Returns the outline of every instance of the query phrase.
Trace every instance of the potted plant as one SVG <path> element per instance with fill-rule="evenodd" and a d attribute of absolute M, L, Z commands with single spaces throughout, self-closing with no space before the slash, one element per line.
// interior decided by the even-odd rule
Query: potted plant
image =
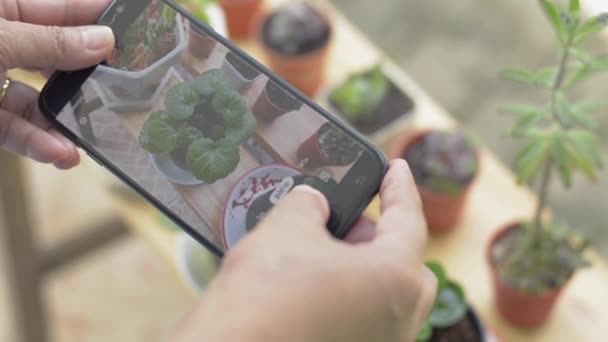
<path fill-rule="evenodd" d="M 194 177 L 202 182 L 210 184 L 226 177 L 235 170 L 240 160 L 239 145 L 253 136 L 256 128 L 256 119 L 248 109 L 246 101 L 230 84 L 221 70 L 213 69 L 202 74 L 195 80 L 178 84 L 168 91 L 164 102 L 166 109 L 151 115 L 145 123 L 139 135 L 139 140 L 142 147 L 151 154 L 172 159 L 174 166 L 187 171 Z"/>
<path fill-rule="evenodd" d="M 445 270 L 439 263 L 433 262 L 427 262 L 426 264 L 429 269 L 433 271 L 438 280 L 438 287 L 437 294 L 434 305 L 430 314 L 424 323 L 416 338 L 416 342 L 431 342 L 454 341 L 481 342 L 491 342 L 490 336 L 481 320 L 473 308 L 467 303 L 464 291 L 458 283 L 448 277 Z"/>
<path fill-rule="evenodd" d="M 228 22 L 228 27 L 230 35 L 235 38 L 240 39 L 248 38 L 250 36 L 254 20 L 261 10 L 263 4 L 263 0 L 220 0 L 220 4 L 224 10 L 226 14 Z"/>
<path fill-rule="evenodd" d="M 181 18 L 172 8 L 158 1 L 154 1 L 146 8 L 144 12 L 118 42 L 116 48 L 108 60 L 108 66 L 102 65 L 98 66 L 93 76 L 102 85 L 122 97 L 138 99 L 153 94 L 168 71 L 179 59 L 186 46 L 185 32 Z"/>
<path fill-rule="evenodd" d="M 324 74 L 332 33 L 332 29 L 328 17 L 321 10 L 303 2 L 294 2 L 279 8 L 263 19 L 259 29 L 258 36 L 266 56 L 270 68 L 305 94 L 313 96 L 323 82 Z"/>
<path fill-rule="evenodd" d="M 312 169 L 330 166 L 347 166 L 355 162 L 363 152 L 363 148 L 351 137 L 337 129 L 330 123 L 325 123 L 310 137 L 305 142 L 301 144 L 297 151 L 297 156 L 300 161 L 299 165 L 303 165 L 305 168 Z"/>
<path fill-rule="evenodd" d="M 541 0 L 540 4 L 556 32 L 560 45 L 558 66 L 543 68 L 536 72 L 519 69 L 508 70 L 503 74 L 508 79 L 542 89 L 548 93 L 548 100 L 540 105 L 516 104 L 504 108 L 519 117 L 512 131 L 513 136 L 527 141 L 514 162 L 519 184 L 524 184 L 533 180 L 537 183 L 538 204 L 533 216 L 528 220 L 508 224 L 497 232 L 488 244 L 487 259 L 491 269 L 498 311 L 508 322 L 521 327 L 535 327 L 546 321 L 563 289 L 578 269 L 589 265 L 582 254 L 588 249 L 589 243 L 557 218 L 545 216 L 549 195 L 549 187 L 554 176 L 559 176 L 566 189 L 571 186 L 573 174 L 580 170 L 593 180 L 597 178 L 596 171 L 602 164 L 598 150 L 595 119 L 592 114 L 599 109 L 597 105 L 586 101 L 575 100 L 570 93 L 574 86 L 596 74 L 608 70 L 608 60 L 607 56 L 596 57 L 579 46 L 587 39 L 602 30 L 608 23 L 608 13 L 586 19 L 581 16 L 579 0 L 570 0 L 567 9 L 548 0 Z"/>
<path fill-rule="evenodd" d="M 264 89 L 264 90 L 253 106 L 252 111 L 257 118 L 265 121 L 270 122 L 283 115 L 290 112 L 296 111 L 301 109 L 303 105 L 302 103 L 272 81 L 268 80 Z"/>
<path fill-rule="evenodd" d="M 258 76 L 262 73 L 244 61 L 234 53 L 229 51 L 226 55 L 222 63 L 221 67 L 228 79 L 234 86 L 237 90 L 242 91 L 252 84 Z"/>
<path fill-rule="evenodd" d="M 459 221 L 464 205 L 479 169 L 479 160 L 477 151 L 474 145 L 461 132 L 431 131 L 419 132 L 412 138 L 404 136 L 395 143 L 390 154 L 392 158 L 402 158 L 407 160 L 418 187 L 429 229 L 433 233 L 443 233 L 451 231 Z"/>
<path fill-rule="evenodd" d="M 227 32 L 225 15 L 215 0 L 180 0 L 179 3 L 186 8 L 197 18 L 210 26 L 219 33 L 226 36 Z M 205 59 L 209 57 L 217 45 L 217 41 L 191 23 L 189 24 L 189 43 L 188 45 L 190 53 L 195 57 L 201 59 Z"/>
<path fill-rule="evenodd" d="M 405 119 L 409 118 L 414 105 L 410 97 L 395 84 L 388 76 L 382 65 L 378 64 L 368 69 L 350 75 L 345 81 L 330 92 L 328 96 L 329 104 L 335 113 L 347 121 L 360 132 L 368 136 L 373 141 L 380 145 L 384 143 L 383 138 L 387 136 L 392 127 L 399 124 Z"/>

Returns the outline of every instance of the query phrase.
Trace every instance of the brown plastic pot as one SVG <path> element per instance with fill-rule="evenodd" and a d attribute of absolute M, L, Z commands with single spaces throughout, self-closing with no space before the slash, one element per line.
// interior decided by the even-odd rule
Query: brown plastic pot
<path fill-rule="evenodd" d="M 455 228 L 461 217 L 463 209 L 477 175 L 475 176 L 458 195 L 452 195 L 430 191 L 421 186 L 417 186 L 422 201 L 424 214 L 427 221 L 429 232 L 435 234 L 444 234 L 450 232 Z M 432 131 L 423 131 L 411 136 L 405 135 L 397 139 L 393 145 L 389 154 L 392 159 L 401 158 L 403 159 L 410 147 L 421 141 L 421 140 Z M 477 158 L 479 163 L 479 155 Z"/>
<path fill-rule="evenodd" d="M 310 97 L 314 96 L 324 82 L 325 78 L 325 72 L 334 30 L 329 17 L 322 9 L 315 7 L 318 12 L 325 20 L 329 24 L 330 30 L 330 35 L 324 45 L 316 50 L 299 56 L 292 56 L 283 54 L 272 49 L 264 43 L 263 30 L 266 22 L 275 14 L 274 12 L 267 14 L 261 18 L 256 26 L 256 38 L 263 50 L 269 68 L 289 83 L 306 95 Z"/>
<path fill-rule="evenodd" d="M 238 39 L 245 39 L 250 37 L 254 21 L 254 20 L 261 10 L 263 4 L 263 0 L 220 0 L 220 4 L 226 14 L 228 30 L 231 37 Z"/>
<path fill-rule="evenodd" d="M 252 109 L 253 114 L 258 118 L 266 122 L 270 122 L 287 113 L 292 111 L 299 110 L 296 108 L 283 108 L 279 103 L 275 103 L 271 98 L 269 93 L 270 89 L 273 85 L 272 81 L 268 81 L 262 93 L 255 103 Z M 280 87 L 276 86 L 277 91 L 283 91 Z M 285 96 L 292 96 L 286 93 L 285 93 Z"/>
<path fill-rule="evenodd" d="M 516 229 L 520 229 L 520 223 L 515 223 L 506 226 L 495 233 L 487 247 L 486 254 L 486 258 L 491 271 L 491 275 L 494 288 L 495 298 L 495 302 L 499 313 L 506 321 L 515 326 L 522 328 L 534 328 L 543 324 L 549 317 L 564 287 L 554 289 L 542 294 L 537 294 L 511 287 L 504 283 L 496 270 L 492 256 L 492 251 L 497 242 L 510 232 Z"/>
<path fill-rule="evenodd" d="M 204 32 L 199 30 L 195 26 L 191 25 L 189 32 L 189 50 L 192 55 L 197 58 L 202 59 L 206 59 L 210 56 L 214 49 L 217 45 L 217 41 L 208 35 Z"/>

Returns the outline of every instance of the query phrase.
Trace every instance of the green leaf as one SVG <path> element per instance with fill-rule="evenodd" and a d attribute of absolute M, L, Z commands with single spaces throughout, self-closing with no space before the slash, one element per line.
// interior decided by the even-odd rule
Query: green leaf
<path fill-rule="evenodd" d="M 429 321 L 425 320 L 422 327 L 419 331 L 416 337 L 416 342 L 425 342 L 429 341 L 432 335 L 433 329 Z"/>
<path fill-rule="evenodd" d="M 516 68 L 505 70 L 502 74 L 503 78 L 516 82 L 527 84 L 535 85 L 536 81 L 536 75 L 528 70 Z"/>
<path fill-rule="evenodd" d="M 188 83 L 183 83 L 176 85 L 168 91 L 164 102 L 166 107 L 167 113 L 173 118 L 177 120 L 186 120 L 191 118 L 195 110 L 195 108 L 199 103 L 203 101 L 200 97 Z"/>
<path fill-rule="evenodd" d="M 607 106 L 608 106 L 608 101 L 580 101 L 580 102 L 572 104 L 571 105 L 571 109 L 574 113 L 578 113 L 591 114 L 595 113 L 601 109 Z"/>
<path fill-rule="evenodd" d="M 222 115 L 223 120 L 228 124 L 238 124 L 247 112 L 247 103 L 239 93 L 233 90 L 221 91 L 216 94 L 212 102 L 214 110 L 218 113 Z"/>
<path fill-rule="evenodd" d="M 579 18 L 580 14 L 580 1 L 578 0 L 570 0 L 569 11 L 572 16 L 577 19 Z"/>
<path fill-rule="evenodd" d="M 572 130 L 567 133 L 569 139 L 579 152 L 583 156 L 592 163 L 592 165 L 599 168 L 603 168 L 603 162 L 599 152 L 599 140 L 596 135 L 584 130 Z"/>
<path fill-rule="evenodd" d="M 437 262 L 431 261 L 429 261 L 425 263 L 426 267 L 433 272 L 436 277 L 438 281 L 438 290 L 444 287 L 448 284 L 448 278 L 445 270 L 442 265 Z"/>
<path fill-rule="evenodd" d="M 546 116 L 542 114 L 534 113 L 529 114 L 520 116 L 518 120 L 511 131 L 512 136 L 520 137 L 528 135 L 540 122 L 544 120 Z"/>
<path fill-rule="evenodd" d="M 541 165 L 549 156 L 551 145 L 551 140 L 546 138 L 536 138 L 524 148 L 522 150 L 518 155 L 516 159 L 515 166 L 518 177 L 518 183 L 521 184 L 527 183 Z"/>
<path fill-rule="evenodd" d="M 432 326 L 438 328 L 446 328 L 452 326 L 461 320 L 466 314 L 468 307 L 465 301 L 464 293 L 461 287 L 454 283 L 449 283 L 447 286 L 440 290 L 431 313 L 429 320 Z"/>
<path fill-rule="evenodd" d="M 196 91 L 202 96 L 210 96 L 214 94 L 218 91 L 224 91 L 232 89 L 233 90 L 226 78 L 223 71 L 220 69 L 212 69 L 201 74 L 198 78 L 193 81 L 193 86 Z"/>
<path fill-rule="evenodd" d="M 194 141 L 199 139 L 203 136 L 202 132 L 198 129 L 190 126 L 186 126 L 178 130 L 177 135 L 177 147 L 187 147 L 191 145 Z"/>
<path fill-rule="evenodd" d="M 187 165 L 195 177 L 209 184 L 211 184 L 230 175 L 236 168 L 240 160 L 239 147 L 231 142 L 226 140 L 220 140 L 215 142 L 207 138 L 201 138 L 193 143 L 188 149 L 186 157 Z"/>
<path fill-rule="evenodd" d="M 594 153 L 587 149 L 583 149 L 579 150 L 578 144 L 574 142 L 570 136 L 570 134 L 568 134 L 569 139 L 565 140 L 563 144 L 569 162 L 573 168 L 575 167 L 581 170 L 593 181 L 597 180 L 596 172 L 594 167 L 592 158 L 588 155 Z"/>
<path fill-rule="evenodd" d="M 587 39 L 598 33 L 604 29 L 608 24 L 608 13 L 603 13 L 599 15 L 586 20 L 578 29 L 575 35 L 573 40 L 574 44 L 579 44 L 583 42 Z"/>
<path fill-rule="evenodd" d="M 250 112 L 246 112 L 246 113 L 239 121 L 234 124 L 227 125 L 225 131 L 225 138 L 230 141 L 237 145 L 247 140 L 253 136 L 257 127 L 257 123 L 254 115 Z"/>
<path fill-rule="evenodd" d="M 567 127 L 573 124 L 574 118 L 570 105 L 566 97 L 563 93 L 560 92 L 556 94 L 555 103 L 555 114 L 562 125 Z"/>
<path fill-rule="evenodd" d="M 563 145 L 562 140 L 561 133 L 559 134 L 555 134 L 552 138 L 552 146 L 551 144 L 552 157 L 556 164 L 561 178 L 562 182 L 566 188 L 570 188 L 572 183 L 572 172 L 570 166 L 568 162 L 568 158 L 567 153 Z"/>
<path fill-rule="evenodd" d="M 517 103 L 515 104 L 511 104 L 501 107 L 501 111 L 518 115 L 523 116 L 535 115 L 544 116 L 548 114 L 547 110 L 543 108 L 532 105 L 521 103 Z"/>
<path fill-rule="evenodd" d="M 174 127 L 168 122 L 162 119 L 163 113 L 161 112 L 157 112 L 152 114 L 148 120 L 144 124 L 139 136 L 140 145 L 147 151 L 154 154 L 169 153 L 177 147 L 177 133 Z"/>
<path fill-rule="evenodd" d="M 577 48 L 571 48 L 570 50 L 571 54 L 577 58 L 580 61 L 585 64 L 590 64 L 594 58 L 592 54 L 589 52 L 585 50 Z"/>
<path fill-rule="evenodd" d="M 548 0 L 541 0 L 541 4 L 547 17 L 554 28 L 556 32 L 560 42 L 562 46 L 565 46 L 568 40 L 569 33 L 568 20 L 564 20 L 564 15 L 570 17 L 562 9 Z"/>
<path fill-rule="evenodd" d="M 559 71 L 558 67 L 548 67 L 540 70 L 536 73 L 535 78 L 534 84 L 537 86 L 551 89 L 554 87 L 556 82 Z"/>

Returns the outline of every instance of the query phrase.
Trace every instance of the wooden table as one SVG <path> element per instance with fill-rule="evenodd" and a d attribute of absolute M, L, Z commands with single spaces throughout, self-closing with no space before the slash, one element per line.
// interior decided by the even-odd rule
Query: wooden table
<path fill-rule="evenodd" d="M 608 320 L 608 267 L 595 253 L 589 253 L 594 267 L 577 273 L 565 292 L 551 320 L 542 328 L 535 331 L 523 331 L 512 328 L 499 318 L 493 306 L 492 291 L 488 269 L 485 262 L 484 253 L 488 240 L 495 230 L 508 223 L 516 220 L 529 218 L 533 211 L 535 198 L 527 189 L 516 186 L 512 173 L 487 150 L 482 149 L 480 177 L 472 192 L 462 221 L 456 231 L 450 235 L 431 239 L 427 254 L 428 259 L 438 259 L 446 266 L 450 274 L 464 285 L 468 298 L 488 324 L 506 341 L 602 341 L 607 339 L 605 324 Z M 329 85 L 338 83 L 350 72 L 368 67 L 386 58 L 381 51 L 370 42 L 338 12 L 334 16 L 336 29 L 335 44 L 327 72 Z M 135 231 L 155 248 L 170 262 L 174 262 L 176 233 L 159 225 L 158 214 L 146 204 L 133 205 L 130 201 L 117 198 L 116 208 Z M 415 117 L 412 124 L 413 129 L 428 127 L 447 128 L 456 126 L 450 115 L 442 108 L 412 80 L 391 62 L 387 65 L 401 85 L 416 101 Z M 242 47 L 256 57 L 261 57 L 257 47 L 249 43 L 241 43 Z M 372 218 L 378 218 L 378 203 L 373 203 L 365 214 Z M 32 83 L 31 76 L 16 72 L 13 77 L 29 79 Z M 279 4 L 282 0 L 267 1 L 272 5 Z M 40 80 L 33 83 L 40 87 Z"/>

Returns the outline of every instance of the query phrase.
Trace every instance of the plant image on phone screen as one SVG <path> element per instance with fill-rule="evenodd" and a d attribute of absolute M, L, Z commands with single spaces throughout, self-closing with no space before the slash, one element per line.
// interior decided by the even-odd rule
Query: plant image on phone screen
<path fill-rule="evenodd" d="M 221 43 L 207 35 L 183 16 L 161 1 L 152 0 L 117 41 L 116 49 L 105 65 L 98 65 L 75 95 L 57 116 L 56 120 L 127 177 L 221 251 L 230 248 L 259 222 L 270 208 L 296 184 L 309 184 L 331 196 L 356 163 L 370 152 L 359 142 L 311 107 L 305 104 Z"/>

